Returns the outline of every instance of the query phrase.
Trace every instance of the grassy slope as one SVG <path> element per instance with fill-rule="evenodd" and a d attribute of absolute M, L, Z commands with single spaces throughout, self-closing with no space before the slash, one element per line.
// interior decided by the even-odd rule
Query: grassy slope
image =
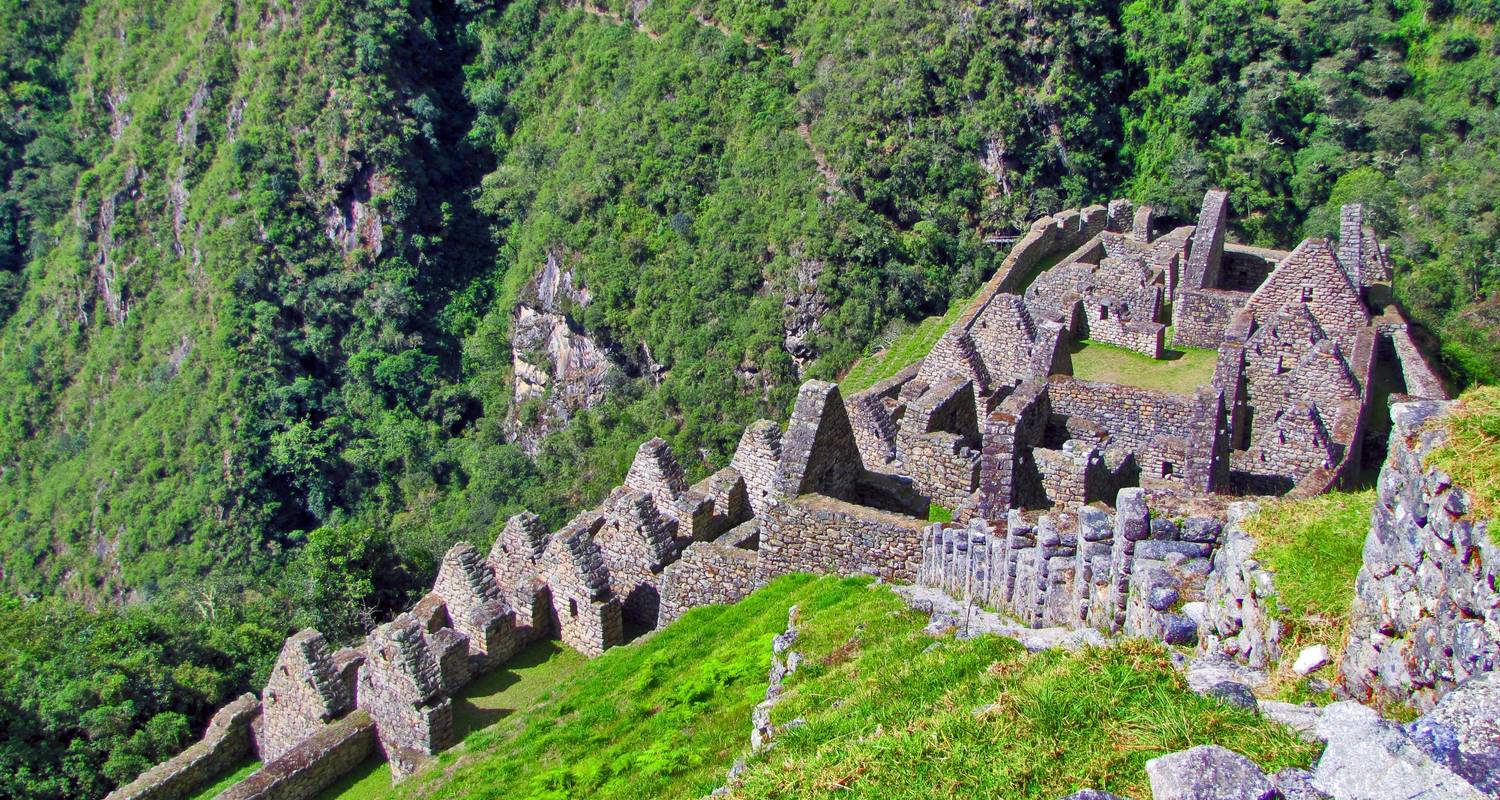
<path fill-rule="evenodd" d="M 1120 384 L 1179 394 L 1192 394 L 1197 387 L 1210 382 L 1217 357 L 1217 351 L 1193 348 L 1172 348 L 1167 350 L 1168 359 L 1156 360 L 1136 352 L 1104 343 L 1086 341 L 1076 345 L 1071 357 L 1075 376 L 1081 379 Z"/>
<path fill-rule="evenodd" d="M 1308 699 L 1302 682 L 1289 669 L 1301 648 L 1320 643 L 1328 646 L 1336 661 L 1347 641 L 1350 608 L 1374 500 L 1373 490 L 1354 493 L 1333 493 L 1303 500 L 1272 502 L 1261 513 L 1246 522 L 1247 531 L 1257 540 L 1256 554 L 1275 575 L 1276 588 L 1284 607 L 1283 660 L 1273 678 L 1273 691 L 1290 699 Z"/>
<path fill-rule="evenodd" d="M 701 608 L 638 644 L 611 650 L 526 709 L 467 739 L 463 746 L 440 756 L 438 766 L 397 789 L 400 796 L 446 798 L 614 798 L 701 797 L 718 785 L 731 762 L 746 751 L 749 712 L 765 691 L 771 637 L 784 627 L 787 606 L 801 605 L 801 649 L 808 657 L 775 715 L 779 722 L 802 716 L 809 724 L 786 735 L 769 757 L 750 758 L 746 784 L 735 797 L 819 797 L 842 785 L 859 797 L 928 797 L 937 786 L 945 795 L 1053 798 L 1087 784 L 1145 797 L 1144 761 L 1162 753 L 1214 740 L 1273 767 L 1309 761 L 1315 749 L 1251 715 L 1189 693 L 1160 648 L 1139 642 L 1103 652 L 1028 654 L 1011 640 L 990 637 L 932 647 L 921 616 L 909 611 L 893 593 L 862 580 L 789 576 L 733 606 Z"/>
<path fill-rule="evenodd" d="M 970 299 L 954 299 L 945 314 L 928 317 L 915 324 L 900 327 L 889 341 L 876 347 L 875 351 L 856 362 L 840 381 L 842 391 L 849 393 L 860 391 L 899 372 L 927 355 L 935 344 L 968 306 Z"/>

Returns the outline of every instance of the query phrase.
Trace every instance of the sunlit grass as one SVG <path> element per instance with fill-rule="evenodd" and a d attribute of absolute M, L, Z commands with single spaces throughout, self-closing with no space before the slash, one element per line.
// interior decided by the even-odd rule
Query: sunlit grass
<path fill-rule="evenodd" d="M 189 797 L 189 800 L 211 800 L 219 794 L 243 780 L 260 768 L 261 765 L 259 761 L 252 760 L 244 764 L 210 784 L 204 787 Z"/>
<path fill-rule="evenodd" d="M 1275 574 L 1275 587 L 1286 612 L 1279 617 L 1284 629 L 1281 643 L 1283 656 L 1273 677 L 1272 692 L 1290 699 L 1304 699 L 1303 682 L 1289 668 L 1301 649 L 1316 644 L 1326 644 L 1336 664 L 1347 642 L 1351 606 L 1374 501 L 1374 490 L 1355 493 L 1332 493 L 1311 498 L 1271 502 L 1243 524 L 1256 541 L 1255 556 Z"/>
<path fill-rule="evenodd" d="M 1456 484 L 1467 492 L 1471 500 L 1471 511 L 1476 518 L 1493 519 L 1500 515 L 1500 386 L 1474 387 L 1461 395 L 1455 408 L 1437 422 L 1447 430 L 1447 439 L 1427 456 L 1426 463 L 1449 474 Z M 1500 542 L 1500 526 L 1492 525 L 1490 534 Z"/>
<path fill-rule="evenodd" d="M 1210 384 L 1217 359 L 1217 351 L 1197 348 L 1168 348 L 1165 359 L 1157 360 L 1137 352 L 1105 343 L 1085 340 L 1074 345 L 1071 356 L 1074 377 L 1085 380 L 1133 386 L 1163 392 L 1190 395 L 1200 386 Z"/>
<path fill-rule="evenodd" d="M 863 390 L 897 373 L 926 356 L 941 337 L 958 319 L 971 302 L 971 298 L 955 299 L 950 302 L 948 311 L 940 316 L 929 317 L 917 323 L 903 326 L 882 346 L 877 346 L 872 353 L 854 364 L 840 382 L 841 390 L 845 395 Z"/>
<path fill-rule="evenodd" d="M 441 756 L 438 765 L 397 788 L 397 795 L 428 798 L 697 798 L 712 792 L 736 758 L 747 755 L 749 711 L 764 695 L 772 636 L 784 628 L 788 606 L 801 606 L 799 650 L 807 657 L 773 715 L 780 724 L 800 716 L 808 724 L 783 733 L 772 751 L 749 759 L 745 785 L 732 795 L 745 798 L 847 796 L 893 798 L 959 796 L 1055 799 L 1085 785 L 1146 797 L 1144 762 L 1153 756 L 1212 741 L 1247 754 L 1269 769 L 1308 762 L 1316 751 L 1285 729 L 1245 711 L 1191 693 L 1160 646 L 1137 642 L 1106 650 L 1030 654 L 1010 639 L 934 640 L 923 631 L 927 618 L 909 610 L 893 592 L 866 580 L 788 576 L 735 605 L 699 608 L 650 637 L 593 660 L 530 706 L 469 737 L 464 746 Z"/>

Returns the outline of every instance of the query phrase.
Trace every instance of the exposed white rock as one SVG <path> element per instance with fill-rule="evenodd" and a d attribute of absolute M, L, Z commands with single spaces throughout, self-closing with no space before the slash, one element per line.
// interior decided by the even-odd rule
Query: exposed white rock
<path fill-rule="evenodd" d="M 1327 665 L 1331 657 L 1328 649 L 1325 645 L 1319 644 L 1304 648 L 1299 653 L 1293 664 L 1293 670 L 1296 674 L 1304 676 L 1309 675 Z"/>

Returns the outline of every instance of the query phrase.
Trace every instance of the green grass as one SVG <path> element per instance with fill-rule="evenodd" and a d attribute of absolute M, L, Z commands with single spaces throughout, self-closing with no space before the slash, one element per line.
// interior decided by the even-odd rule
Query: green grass
<path fill-rule="evenodd" d="M 895 374 L 926 356 L 941 337 L 961 315 L 971 302 L 972 298 L 955 299 L 951 301 L 947 312 L 940 316 L 929 317 L 915 324 L 902 327 L 888 344 L 861 359 L 853 365 L 840 382 L 842 392 L 846 394 L 861 391 Z"/>
<path fill-rule="evenodd" d="M 1352 493 L 1332 493 L 1307 499 L 1278 501 L 1267 504 L 1259 514 L 1245 521 L 1245 528 L 1256 540 L 1255 554 L 1275 575 L 1275 587 L 1286 611 L 1280 618 L 1285 627 L 1282 640 L 1282 661 L 1272 678 L 1272 692 L 1290 700 L 1329 700 L 1326 696 L 1311 696 L 1290 667 L 1301 648 L 1320 643 L 1328 646 L 1336 664 L 1347 642 L 1350 609 L 1374 500 L 1374 490 Z"/>
<path fill-rule="evenodd" d="M 750 758 L 745 784 L 734 797 L 824 797 L 843 786 L 849 796 L 891 798 L 961 796 L 1053 799 L 1086 784 L 1145 798 L 1144 762 L 1155 755 L 1213 741 L 1245 753 L 1269 769 L 1308 762 L 1317 750 L 1285 729 L 1187 690 L 1162 647 L 1132 642 L 1111 650 L 1032 655 L 1009 639 L 944 640 L 936 649 L 923 630 L 926 618 L 909 610 L 892 591 L 864 580 L 787 576 L 736 605 L 699 608 L 647 639 L 596 658 L 529 707 L 469 737 L 464 746 L 440 756 L 438 765 L 397 788 L 399 795 L 429 798 L 699 798 L 720 784 L 730 763 L 746 753 L 750 710 L 764 695 L 771 638 L 784 627 L 787 606 L 802 606 L 799 648 L 807 657 L 774 715 L 779 722 L 802 716 L 808 725 L 786 732 L 768 755 Z"/>
<path fill-rule="evenodd" d="M 560 683 L 588 663 L 587 658 L 555 641 L 543 641 L 531 644 L 516 655 L 502 668 L 483 676 L 466 686 L 454 703 L 454 724 L 456 735 L 462 740 L 520 710 L 529 708 Z M 320 800 L 370 800 L 391 796 L 393 787 L 389 765 L 379 758 L 371 758 L 354 771 L 320 794 Z"/>
<path fill-rule="evenodd" d="M 947 523 L 953 520 L 954 510 L 934 503 L 929 504 L 928 521 L 936 523 Z"/>
<path fill-rule="evenodd" d="M 1468 494 L 1471 500 L 1471 511 L 1476 518 L 1493 519 L 1500 517 L 1500 385 L 1471 388 L 1459 397 L 1457 407 L 1438 422 L 1447 430 L 1447 439 L 1427 456 L 1426 464 L 1448 473 Z M 1500 544 L 1500 525 L 1490 525 L 1490 533 L 1493 540 Z"/>
<path fill-rule="evenodd" d="M 1200 386 L 1210 383 L 1217 359 L 1217 350 L 1177 347 L 1166 349 L 1164 360 L 1157 360 L 1131 350 L 1104 343 L 1085 340 L 1072 345 L 1073 376 L 1085 380 L 1119 384 L 1172 393 L 1190 395 Z"/>
<path fill-rule="evenodd" d="M 516 655 L 502 668 L 481 677 L 466 687 L 455 702 L 454 711 L 455 731 L 460 741 L 472 733 L 493 724 L 518 710 L 530 707 L 543 695 L 586 664 L 587 658 L 555 641 L 535 642 Z"/>
<path fill-rule="evenodd" d="M 194 794 L 190 796 L 189 800 L 211 800 L 219 794 L 243 780 L 261 767 L 260 762 L 253 760 L 242 765 L 233 771 L 223 776 L 216 781 L 204 787 Z"/>
<path fill-rule="evenodd" d="M 341 778 L 318 795 L 318 800 L 376 800 L 390 796 L 393 791 L 393 781 L 389 764 L 377 755 L 372 755 L 352 771 Z"/>

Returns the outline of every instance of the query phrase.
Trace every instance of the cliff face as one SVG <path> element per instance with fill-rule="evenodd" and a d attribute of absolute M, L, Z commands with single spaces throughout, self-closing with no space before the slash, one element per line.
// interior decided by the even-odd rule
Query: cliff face
<path fill-rule="evenodd" d="M 1357 581 L 1350 640 L 1341 667 L 1343 690 L 1355 699 L 1410 703 L 1423 710 L 1432 708 L 1441 697 L 1467 678 L 1500 665 L 1500 551 L 1488 533 L 1495 521 L 1473 519 L 1468 495 L 1443 472 L 1423 466 L 1422 458 L 1442 441 L 1443 433 L 1426 426 L 1451 404 L 1426 401 L 1393 405 L 1389 456 L 1379 478 L 1378 495 Z"/>
<path fill-rule="evenodd" d="M 528 286 L 523 301 L 517 304 L 511 329 L 512 367 L 514 376 L 513 437 L 528 454 L 535 455 L 543 436 L 567 422 L 577 411 L 595 406 L 606 397 L 610 371 L 620 368 L 595 338 L 570 323 L 569 314 L 586 308 L 592 299 L 586 287 L 576 283 L 573 271 L 562 266 L 560 256 L 549 252 L 544 268 Z"/>

